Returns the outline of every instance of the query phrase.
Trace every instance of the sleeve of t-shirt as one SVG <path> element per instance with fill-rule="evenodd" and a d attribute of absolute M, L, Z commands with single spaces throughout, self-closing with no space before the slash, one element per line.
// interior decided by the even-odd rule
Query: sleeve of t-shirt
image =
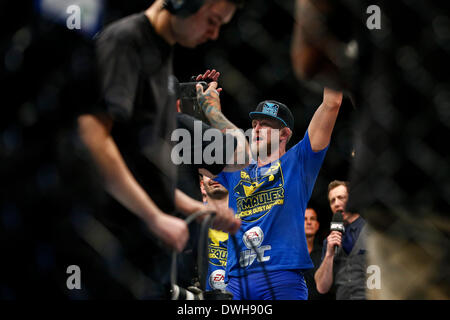
<path fill-rule="evenodd" d="M 213 180 L 221 184 L 222 185 L 230 192 L 230 183 L 231 179 L 230 179 L 233 172 L 220 172 Z"/>
<path fill-rule="evenodd" d="M 301 174 L 304 178 L 305 185 L 304 194 L 305 198 L 308 199 L 310 198 L 314 185 L 323 162 L 327 151 L 329 146 L 317 152 L 313 152 L 310 142 L 308 131 L 306 131 L 303 139 L 293 147 L 301 164 Z"/>
<path fill-rule="evenodd" d="M 139 69 L 140 61 L 138 53 L 133 44 L 132 38 L 127 35 L 127 31 L 123 31 L 117 28 L 107 28 L 95 39 L 96 43 L 96 52 L 98 63 L 102 93 L 102 97 L 107 113 L 116 121 L 126 121 L 131 117 L 133 110 L 133 106 L 139 78 Z"/>
<path fill-rule="evenodd" d="M 213 128 L 205 123 L 189 115 L 181 113 L 177 113 L 177 127 L 188 131 L 191 138 L 190 150 L 185 150 L 182 152 L 189 152 L 190 156 L 190 162 L 197 168 L 205 169 L 215 175 L 219 174 L 225 168 L 231 157 L 234 157 L 234 153 L 237 146 L 237 139 L 231 135 L 222 133 L 219 129 Z"/>

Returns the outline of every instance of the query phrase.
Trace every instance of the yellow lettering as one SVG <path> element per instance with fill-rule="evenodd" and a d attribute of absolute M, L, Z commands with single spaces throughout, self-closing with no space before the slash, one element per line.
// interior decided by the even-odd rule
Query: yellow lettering
<path fill-rule="evenodd" d="M 249 175 L 244 171 L 241 171 L 241 179 L 250 179 Z"/>

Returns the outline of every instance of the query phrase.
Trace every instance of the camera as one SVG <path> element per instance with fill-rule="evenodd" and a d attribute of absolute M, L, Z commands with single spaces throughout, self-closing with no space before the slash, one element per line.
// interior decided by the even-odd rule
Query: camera
<path fill-rule="evenodd" d="M 221 290 L 217 289 L 212 291 L 203 291 L 196 287 L 192 286 L 187 289 L 182 288 L 177 285 L 173 285 L 170 291 L 172 300 L 232 300 L 233 294 L 225 290 Z"/>
<path fill-rule="evenodd" d="M 178 84 L 178 97 L 181 103 L 181 111 L 198 119 L 204 122 L 209 123 L 208 119 L 207 119 L 202 110 L 200 105 L 198 103 L 197 99 L 196 84 L 202 84 L 204 92 L 208 87 L 207 82 L 203 81 L 192 81 L 190 82 L 182 82 Z"/>

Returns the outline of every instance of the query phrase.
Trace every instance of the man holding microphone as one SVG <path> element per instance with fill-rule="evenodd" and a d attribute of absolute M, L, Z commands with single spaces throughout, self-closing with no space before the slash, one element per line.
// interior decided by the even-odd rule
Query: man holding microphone
<path fill-rule="evenodd" d="M 350 212 L 346 211 L 346 206 L 348 199 L 348 182 L 335 180 L 330 183 L 328 187 L 328 199 L 333 215 L 331 233 L 324 242 L 322 253 L 322 262 L 314 277 L 316 282 L 318 292 L 322 294 L 329 292 L 333 284 L 336 286 L 336 300 L 363 300 L 367 298 L 365 293 L 366 285 L 366 241 L 367 233 L 365 220 L 357 213 Z M 344 226 L 344 232 L 337 231 L 333 226 L 334 222 L 340 223 L 336 217 L 341 214 Z"/>

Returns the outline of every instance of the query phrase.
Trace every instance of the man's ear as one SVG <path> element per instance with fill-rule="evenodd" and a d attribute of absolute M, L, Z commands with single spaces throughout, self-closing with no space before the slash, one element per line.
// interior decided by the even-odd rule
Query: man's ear
<path fill-rule="evenodd" d="M 179 99 L 177 99 L 176 104 L 176 110 L 178 113 L 182 112 L 181 105 L 181 100 Z"/>
<path fill-rule="evenodd" d="M 286 142 L 287 143 L 290 139 L 292 135 L 292 131 L 291 129 L 287 127 L 283 127 L 280 131 L 280 140 L 285 140 Z"/>

